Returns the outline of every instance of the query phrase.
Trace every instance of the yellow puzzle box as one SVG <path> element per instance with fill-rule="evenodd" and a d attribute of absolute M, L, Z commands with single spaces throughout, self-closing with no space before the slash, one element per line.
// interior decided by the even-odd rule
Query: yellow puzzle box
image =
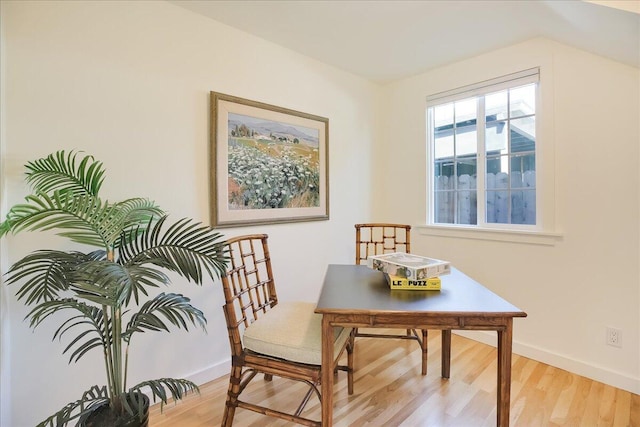
<path fill-rule="evenodd" d="M 415 280 L 404 278 L 396 276 L 392 276 L 385 274 L 389 286 L 392 290 L 396 289 L 401 290 L 441 290 L 441 279 L 437 277 Z"/>

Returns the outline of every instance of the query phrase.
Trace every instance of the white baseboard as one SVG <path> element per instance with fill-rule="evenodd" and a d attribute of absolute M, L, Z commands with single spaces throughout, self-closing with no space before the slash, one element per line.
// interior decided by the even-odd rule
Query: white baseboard
<path fill-rule="evenodd" d="M 640 379 L 602 367 L 596 366 L 533 346 L 518 342 L 514 340 L 513 345 L 513 353 L 520 355 L 567 371 L 640 395 Z M 484 331 L 461 331 L 457 330 L 453 333 L 495 347 L 497 344 L 497 334 Z"/>
<path fill-rule="evenodd" d="M 185 379 L 189 380 L 193 382 L 198 385 L 202 385 L 208 382 L 212 381 L 221 377 L 229 375 L 231 367 L 231 362 L 229 358 L 208 367 L 204 369 L 185 376 Z"/>
<path fill-rule="evenodd" d="M 230 372 L 231 364 L 230 358 L 196 372 L 180 377 L 181 378 L 191 381 L 197 385 L 201 386 L 208 382 L 215 380 L 223 376 L 228 376 Z M 141 391 L 147 395 L 153 401 L 153 395 L 150 388 L 148 386 L 141 389 Z M 0 426 L 4 426 L 5 424 L 0 423 Z"/>

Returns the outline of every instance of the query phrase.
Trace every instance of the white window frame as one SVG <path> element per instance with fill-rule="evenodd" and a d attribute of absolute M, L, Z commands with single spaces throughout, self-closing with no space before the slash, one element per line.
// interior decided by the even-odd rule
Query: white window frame
<path fill-rule="evenodd" d="M 510 241 L 539 244 L 553 244 L 562 236 L 554 230 L 555 218 L 553 127 L 553 85 L 547 81 L 541 67 L 534 67 L 477 83 L 429 95 L 426 100 L 427 172 L 427 225 L 419 228 L 421 234 L 451 237 L 461 237 L 487 240 Z M 536 82 L 536 221 L 535 225 L 495 223 L 486 223 L 486 216 L 484 175 L 486 170 L 483 133 L 481 128 L 479 114 L 477 129 L 479 140 L 477 163 L 477 186 L 478 224 L 466 225 L 460 224 L 438 223 L 434 222 L 434 144 L 432 138 L 431 121 L 428 115 L 430 107 L 476 96 L 483 95 L 514 87 L 521 86 Z"/>

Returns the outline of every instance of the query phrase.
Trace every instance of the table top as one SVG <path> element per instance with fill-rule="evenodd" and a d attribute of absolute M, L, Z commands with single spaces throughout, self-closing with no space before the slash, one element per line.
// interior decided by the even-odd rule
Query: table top
<path fill-rule="evenodd" d="M 347 265 L 329 264 L 315 312 L 323 314 L 337 314 L 341 313 L 362 314 L 396 312 L 427 313 L 431 315 L 525 317 L 527 314 L 455 268 L 451 268 L 451 273 L 440 277 L 442 286 L 440 291 L 416 290 L 391 290 L 383 273 L 362 265 Z"/>

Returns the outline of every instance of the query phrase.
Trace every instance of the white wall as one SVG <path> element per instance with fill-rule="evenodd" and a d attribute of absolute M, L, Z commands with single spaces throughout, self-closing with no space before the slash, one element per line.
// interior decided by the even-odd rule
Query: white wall
<path fill-rule="evenodd" d="M 23 163 L 63 148 L 84 150 L 102 160 L 109 174 L 102 192 L 112 201 L 131 196 L 150 196 L 176 218 L 187 215 L 208 222 L 209 91 L 217 91 L 322 116 L 329 118 L 330 220 L 221 230 L 227 236 L 256 232 L 268 232 L 280 298 L 315 301 L 328 262 L 353 262 L 353 224 L 370 216 L 371 192 L 366 182 L 371 173 L 369 160 L 354 162 L 355 157 L 367 159 L 376 137 L 377 86 L 371 83 L 165 2 L 146 1 L 122 2 L 70 1 L 22 2 L 2 2 L 3 58 L 2 112 L 6 118 L 1 141 L 4 157 L 2 202 L 10 206 L 22 200 L 27 190 L 22 183 Z M 0 381 L 3 387 L 0 426 L 30 427 L 74 399 L 93 384 L 104 384 L 100 354 L 69 367 L 61 354 L 62 344 L 51 341 L 55 321 L 32 332 L 22 320 L 27 311 L 3 285 L 2 303 L 7 299 L 8 309 L 0 310 L 4 328 L 8 325 L 9 345 L 3 349 Z M 131 382 L 164 376 L 187 377 L 201 383 L 229 371 L 229 350 L 222 312 L 222 293 L 217 283 L 204 286 L 180 285 L 176 290 L 189 295 L 208 317 L 208 334 L 199 333 L 147 334 L 132 345 Z M 57 237 L 38 233 L 25 233 L 6 239 L 8 250 L 2 252 L 3 269 L 34 249 L 66 247 Z M 10 378 L 11 392 L 6 394 Z"/>
<path fill-rule="evenodd" d="M 0 402 L 4 402 L 10 400 L 4 396 L 9 396 L 11 378 L 10 377 L 10 366 L 9 362 L 10 358 L 9 319 L 7 305 L 7 297 L 8 293 L 4 286 L 0 284 Z M 6 124 L 5 120 L 4 107 L 6 58 L 5 54 L 6 50 L 5 39 L 5 23 L 2 3 L 0 3 L 0 118 L 0 189 L 4 189 L 4 144 Z M 4 272 L 6 267 L 6 243 L 3 238 L 0 242 L 0 272 Z M 9 425 L 4 421 L 8 421 L 8 410 L 4 405 L 0 403 L 0 425 Z M 0 212 L 4 212 L 5 203 L 4 191 L 0 191 Z"/>
<path fill-rule="evenodd" d="M 433 70 L 384 87 L 387 131 L 377 149 L 377 167 L 390 171 L 376 184 L 381 191 L 374 210 L 385 217 L 414 224 L 425 224 L 425 97 L 430 94 L 541 65 L 543 98 L 539 117 L 543 127 L 537 141 L 538 148 L 555 155 L 543 166 L 555 171 L 555 184 L 549 190 L 553 196 L 555 231 L 562 233 L 562 238 L 553 245 L 534 245 L 518 242 L 504 242 L 435 236 L 422 229 L 414 232 L 412 249 L 425 255 L 446 259 L 528 313 L 528 318 L 515 321 L 514 350 L 524 355 L 639 393 L 640 389 L 640 281 L 638 268 L 639 246 L 639 147 L 640 139 L 640 70 L 545 39 L 536 39 Z M 623 329 L 623 348 L 616 348 L 605 345 L 605 326 Z M 555 146 L 555 153 L 547 151 Z"/>

